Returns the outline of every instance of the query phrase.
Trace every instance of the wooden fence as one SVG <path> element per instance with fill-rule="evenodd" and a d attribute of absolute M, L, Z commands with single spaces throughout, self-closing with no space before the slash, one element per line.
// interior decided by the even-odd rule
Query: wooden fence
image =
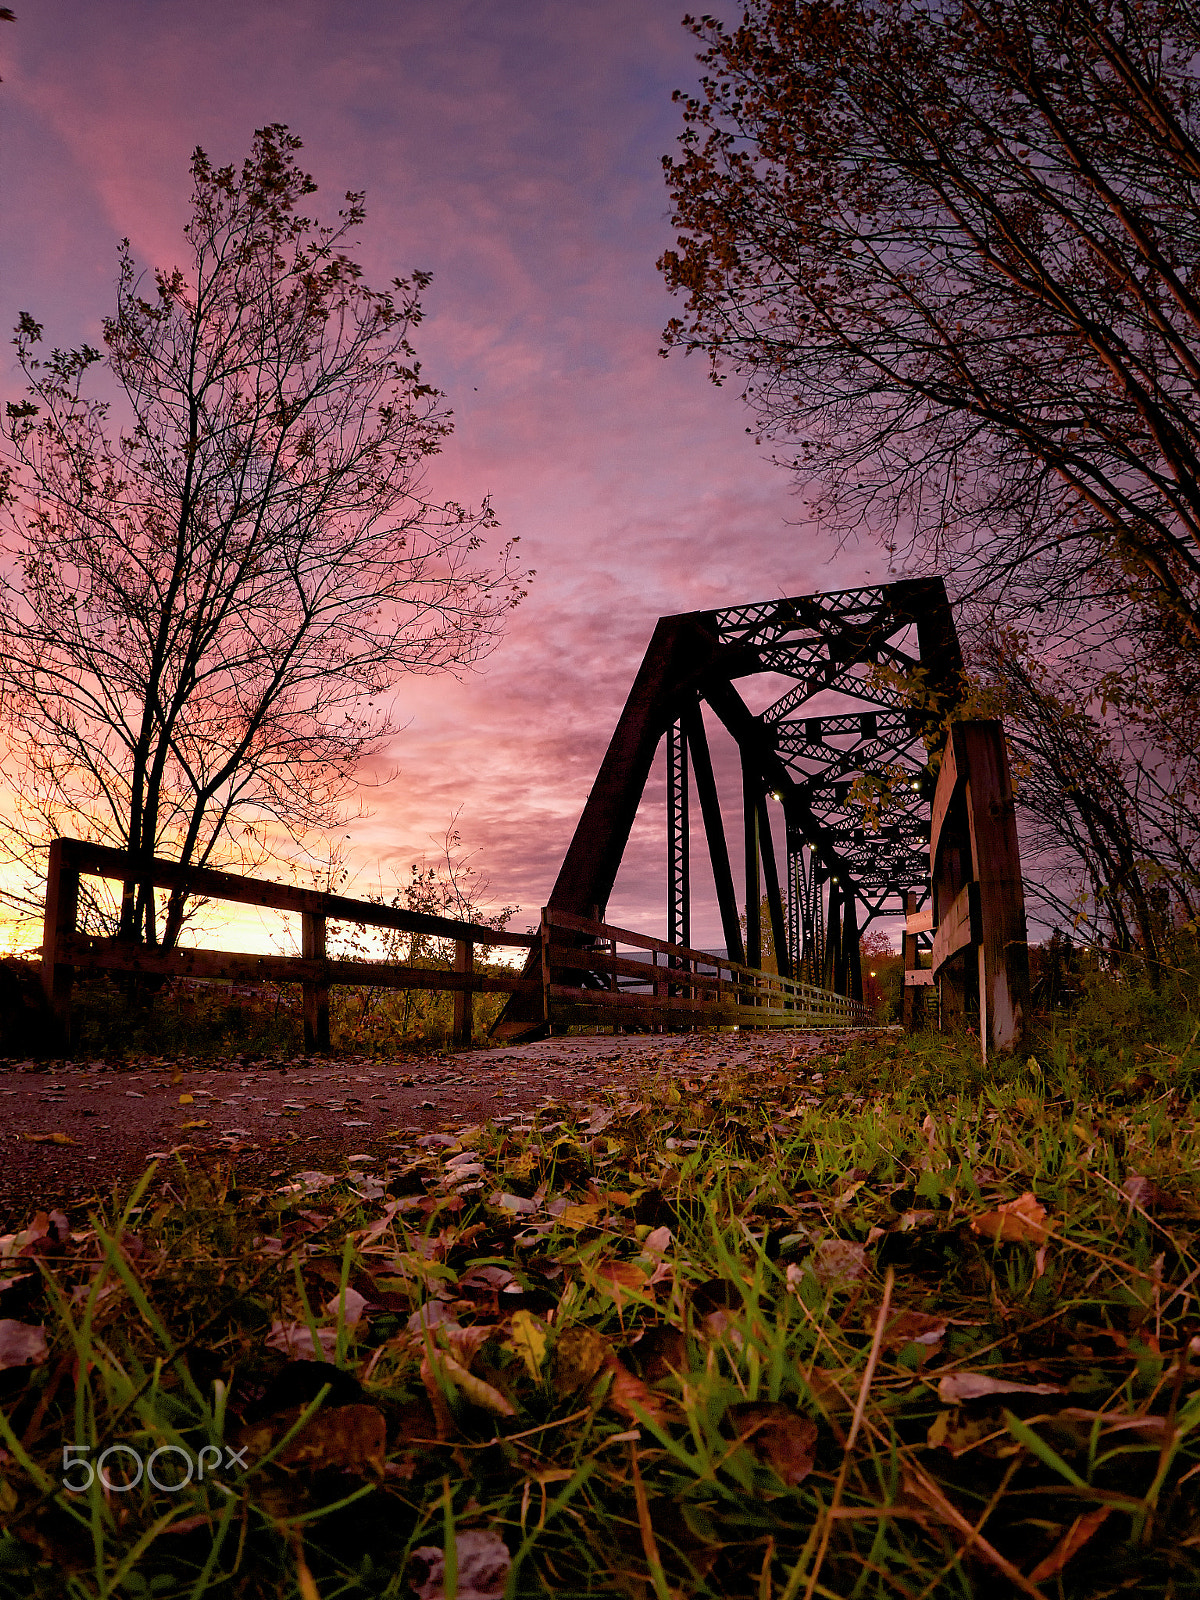
<path fill-rule="evenodd" d="M 454 998 L 453 1042 L 463 1048 L 473 1042 L 472 996 L 477 993 L 525 993 L 539 996 L 544 1031 L 574 1026 L 626 1026 L 670 1029 L 715 1026 L 766 1028 L 868 1023 L 866 1008 L 838 995 L 734 963 L 725 958 L 547 908 L 538 934 L 520 934 L 317 891 L 154 859 L 147 862 L 106 846 L 60 837 L 50 848 L 42 948 L 42 984 L 64 1041 L 69 1038 L 71 991 L 78 972 L 302 984 L 305 1048 L 329 1049 L 329 989 L 336 985 L 451 992 Z M 86 875 L 301 915 L 303 953 L 298 957 L 183 948 L 165 949 L 81 933 L 77 927 L 80 881 Z M 454 941 L 453 971 L 403 963 L 330 958 L 325 954 L 330 920 Z M 477 969 L 476 947 L 520 948 L 532 952 L 523 973 Z M 618 944 L 650 952 L 649 961 L 617 955 Z"/>

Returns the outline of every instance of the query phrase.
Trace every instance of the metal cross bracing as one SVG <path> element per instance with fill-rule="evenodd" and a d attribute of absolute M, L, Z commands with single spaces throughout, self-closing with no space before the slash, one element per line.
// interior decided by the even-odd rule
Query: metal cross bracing
<path fill-rule="evenodd" d="M 757 968 L 761 962 L 759 906 L 765 901 L 779 972 L 862 998 L 859 936 L 880 915 L 903 915 L 909 890 L 923 906 L 929 894 L 928 844 L 933 783 L 926 741 L 939 741 L 947 712 L 962 694 L 962 660 L 943 580 L 934 577 L 660 618 L 547 903 L 554 910 L 602 918 L 659 744 L 667 739 L 667 920 L 670 943 L 686 943 L 690 934 L 689 793 L 694 788 L 728 956 Z M 744 898 L 739 906 L 702 708 L 707 707 L 739 747 Z M 761 713 L 753 713 L 734 684 L 766 673 L 790 679 L 790 687 Z M 770 800 L 781 808 L 785 881 L 780 883 Z M 877 818 L 863 812 L 873 790 L 887 800 Z M 515 996 L 504 1018 L 518 1030 L 520 999 Z"/>

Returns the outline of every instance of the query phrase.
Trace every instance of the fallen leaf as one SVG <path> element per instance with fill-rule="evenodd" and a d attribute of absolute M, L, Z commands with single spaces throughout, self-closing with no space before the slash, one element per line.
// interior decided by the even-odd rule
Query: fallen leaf
<path fill-rule="evenodd" d="M 902 1310 L 888 1320 L 883 1337 L 884 1349 L 898 1349 L 909 1343 L 931 1346 L 938 1344 L 945 1336 L 949 1319 L 911 1310 Z M 873 1319 L 869 1325 L 873 1331 L 874 1323 Z"/>
<path fill-rule="evenodd" d="M 570 1394 L 590 1384 L 612 1356 L 611 1346 L 601 1335 L 588 1328 L 571 1327 L 562 1331 L 557 1338 L 555 1348 L 557 1386 L 561 1394 Z"/>
<path fill-rule="evenodd" d="M 455 1547 L 457 1581 L 455 1592 L 458 1600 L 503 1600 L 511 1563 L 509 1551 L 500 1536 L 492 1531 L 467 1530 L 455 1532 Z M 433 1546 L 423 1546 L 413 1551 L 413 1559 L 425 1564 L 426 1574 L 422 1582 L 413 1584 L 419 1600 L 445 1600 L 445 1552 Z"/>
<path fill-rule="evenodd" d="M 751 1402 L 731 1405 L 726 1414 L 731 1421 L 737 1436 L 761 1462 L 771 1467 L 788 1486 L 799 1484 L 810 1473 L 814 1464 L 818 1430 L 814 1423 L 783 1403 Z"/>
<path fill-rule="evenodd" d="M 317 1411 L 275 1459 L 280 1466 L 305 1467 L 314 1470 L 333 1468 L 383 1478 L 386 1443 L 386 1420 L 379 1409 L 366 1403 L 331 1407 Z M 295 1424 L 305 1408 L 294 1407 L 240 1431 L 237 1442 L 247 1450 L 264 1456 Z"/>
<path fill-rule="evenodd" d="M 470 1373 L 461 1363 L 448 1354 L 434 1350 L 422 1361 L 422 1377 L 428 1389 L 430 1376 L 456 1389 L 472 1403 L 496 1415 L 507 1417 L 515 1414 L 514 1407 L 501 1392 L 492 1385 Z"/>
<path fill-rule="evenodd" d="M 1075 1519 L 1053 1550 L 1037 1565 L 1029 1576 L 1031 1582 L 1036 1583 L 1058 1575 L 1069 1561 L 1093 1536 L 1111 1513 L 1112 1507 L 1102 1506 Z"/>
<path fill-rule="evenodd" d="M 1054 1395 L 1067 1393 L 1061 1386 L 1049 1384 L 1025 1384 L 994 1378 L 982 1373 L 961 1372 L 948 1374 L 940 1380 L 938 1388 L 939 1400 L 945 1405 L 1001 1394 Z"/>
<path fill-rule="evenodd" d="M 189 1093 L 181 1093 L 178 1102 L 181 1105 L 190 1105 L 194 1103 L 194 1097 Z M 175 1531 L 179 1531 L 177 1527 Z"/>
<path fill-rule="evenodd" d="M 10 1319 L 0 1319 L 0 1370 L 43 1364 L 48 1358 L 44 1326 L 26 1324 Z"/>
<path fill-rule="evenodd" d="M 619 1260 L 600 1261 L 595 1267 L 594 1273 L 600 1287 L 612 1297 L 618 1308 L 623 1307 L 625 1290 L 644 1291 L 648 1284 L 647 1274 L 635 1262 Z"/>
<path fill-rule="evenodd" d="M 361 1318 L 367 1302 L 363 1295 L 348 1285 L 344 1292 L 328 1301 L 325 1308 L 328 1315 L 336 1318 L 339 1308 L 339 1300 L 344 1308 L 342 1313 L 344 1325 L 350 1328 L 356 1327 Z"/>
<path fill-rule="evenodd" d="M 180 1126 L 182 1131 L 196 1130 L 209 1128 L 211 1124 L 210 1120 L 200 1119 L 184 1121 Z"/>
<path fill-rule="evenodd" d="M 27 1133 L 22 1136 L 25 1142 L 36 1143 L 45 1143 L 66 1146 L 72 1146 L 77 1142 L 64 1132 L 56 1132 L 47 1133 Z"/>
<path fill-rule="evenodd" d="M 804 1265 L 825 1288 L 843 1288 L 863 1278 L 868 1270 L 868 1258 L 865 1246 L 832 1236 L 822 1240 Z M 788 1287 L 793 1287 L 792 1266 L 788 1267 Z"/>
<path fill-rule="evenodd" d="M 635 1422 L 643 1422 L 647 1415 L 661 1426 L 666 1424 L 667 1412 L 663 1400 L 615 1357 L 610 1357 L 606 1365 L 613 1378 L 605 1402 L 609 1408 Z"/>
<path fill-rule="evenodd" d="M 605 1211 L 603 1204 L 566 1204 L 558 1215 L 559 1222 L 573 1229 L 580 1229 L 595 1226 Z"/>
<path fill-rule="evenodd" d="M 332 1359 L 336 1352 L 337 1332 L 335 1328 L 322 1328 L 317 1330 L 320 1354 L 313 1338 L 312 1332 L 306 1323 L 275 1321 L 265 1342 L 267 1347 L 283 1352 L 291 1359 Z"/>
<path fill-rule="evenodd" d="M 1029 1242 L 1041 1245 L 1046 1241 L 1048 1230 L 1045 1225 L 1046 1212 L 1031 1192 L 1026 1192 L 1017 1199 L 1003 1204 L 993 1211 L 983 1213 L 971 1219 L 970 1228 L 973 1233 L 1001 1242 Z"/>
<path fill-rule="evenodd" d="M 505 1346 L 520 1356 L 532 1379 L 538 1380 L 545 1360 L 548 1342 L 548 1330 L 546 1325 L 527 1310 L 519 1310 L 512 1316 L 510 1336 Z"/>

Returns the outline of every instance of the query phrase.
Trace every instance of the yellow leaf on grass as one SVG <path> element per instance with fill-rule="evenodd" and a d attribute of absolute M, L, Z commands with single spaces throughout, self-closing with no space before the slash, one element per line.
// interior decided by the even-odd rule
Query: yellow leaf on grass
<path fill-rule="evenodd" d="M 45 1143 L 69 1146 L 73 1145 L 77 1142 L 65 1133 L 56 1131 L 50 1133 L 24 1134 L 23 1137 L 26 1142 L 37 1143 Z"/>
<path fill-rule="evenodd" d="M 519 1309 L 512 1317 L 510 1338 L 504 1346 L 520 1356 L 534 1381 L 539 1377 L 547 1353 L 548 1333 L 546 1325 L 528 1311 Z"/>
<path fill-rule="evenodd" d="M 605 1206 L 597 1204 L 567 1204 L 557 1220 L 564 1225 L 576 1229 L 595 1226 L 605 1211 Z"/>
<path fill-rule="evenodd" d="M 1048 1232 L 1045 1222 L 1046 1212 L 1031 1192 L 1026 1192 L 1017 1199 L 999 1206 L 996 1210 L 983 1213 L 971 1220 L 970 1227 L 972 1232 L 999 1242 L 1031 1242 L 1039 1245 L 1045 1242 Z"/>

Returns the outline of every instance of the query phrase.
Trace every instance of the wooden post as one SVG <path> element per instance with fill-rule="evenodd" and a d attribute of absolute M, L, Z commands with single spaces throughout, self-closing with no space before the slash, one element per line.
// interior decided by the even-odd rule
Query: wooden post
<path fill-rule="evenodd" d="M 58 960 L 60 938 L 76 932 L 79 889 L 79 873 L 72 859 L 68 841 L 58 837 L 51 843 L 48 863 L 42 950 L 42 985 L 64 1049 L 70 1049 L 70 1005 L 74 974 L 73 966 Z"/>
<path fill-rule="evenodd" d="M 540 971 L 542 990 L 542 1016 L 547 1035 L 552 1032 L 550 991 L 551 979 L 550 952 L 551 929 L 549 921 L 548 908 L 543 907 L 541 912 L 540 927 Z"/>
<path fill-rule="evenodd" d="M 303 1013 L 305 1050 L 308 1054 L 314 1051 L 328 1052 L 330 1048 L 329 1005 L 329 986 L 317 980 L 304 979 L 303 984 Z M 326 957 L 326 917 L 310 912 L 302 912 L 302 955 L 306 960 L 324 961 Z"/>
<path fill-rule="evenodd" d="M 968 803 L 967 811 L 974 876 L 978 883 L 981 938 L 978 961 L 981 1040 L 985 1047 L 1004 1050 L 1020 1048 L 1029 1006 L 1029 977 L 1027 932 L 1013 793 L 1000 721 L 981 721 L 961 724 L 959 730 L 966 757 Z"/>
<path fill-rule="evenodd" d="M 748 763 L 744 762 L 742 772 L 744 827 L 745 897 L 746 933 L 745 945 L 747 965 L 755 969 L 762 969 L 761 933 L 760 838 L 757 781 Z"/>
<path fill-rule="evenodd" d="M 473 992 L 468 988 L 454 991 L 453 1000 L 453 1041 L 455 1049 L 469 1049 L 473 1042 Z M 473 970 L 474 942 L 467 940 L 457 940 L 455 945 L 454 972 L 469 977 Z"/>

